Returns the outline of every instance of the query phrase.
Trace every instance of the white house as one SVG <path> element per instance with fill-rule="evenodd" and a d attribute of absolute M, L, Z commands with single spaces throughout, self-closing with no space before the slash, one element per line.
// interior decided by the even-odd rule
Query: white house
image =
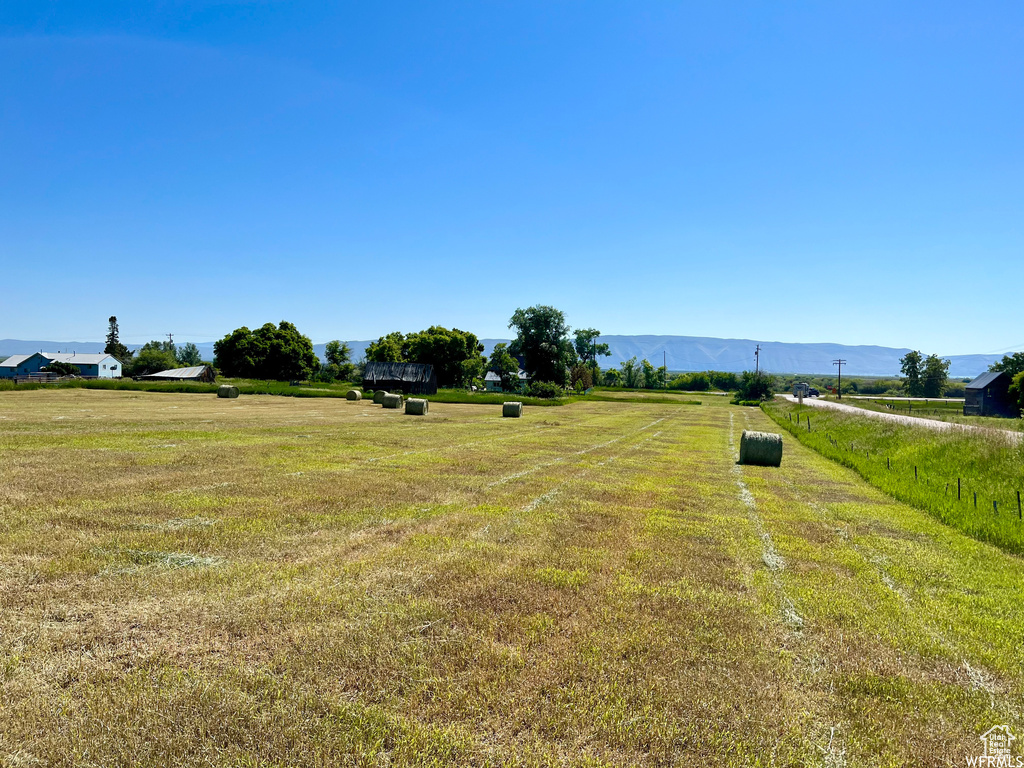
<path fill-rule="evenodd" d="M 484 378 L 485 390 L 491 392 L 502 392 L 501 379 L 499 375 L 492 371 L 488 371 Z M 528 382 L 528 376 L 526 372 L 520 369 L 518 373 L 519 385 L 517 392 L 524 389 Z"/>

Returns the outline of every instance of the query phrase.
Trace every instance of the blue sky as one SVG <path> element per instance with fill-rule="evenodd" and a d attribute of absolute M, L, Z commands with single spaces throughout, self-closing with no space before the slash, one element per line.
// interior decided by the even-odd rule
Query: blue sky
<path fill-rule="evenodd" d="M 109 314 L 118 314 L 124 339 L 138 343 L 172 331 L 177 339 L 212 340 L 239 326 L 289 319 L 315 340 L 368 338 L 440 324 L 500 338 L 514 309 L 543 302 L 564 309 L 571 325 L 618 334 L 652 333 L 907 346 L 949 355 L 1024 348 L 1024 328 L 1015 299 L 1024 281 L 1024 7 L 1020 3 L 689 3 L 513 2 L 462 3 L 112 2 L 51 3 L 4 0 L 0 13 L 0 338 L 101 340 Z"/>

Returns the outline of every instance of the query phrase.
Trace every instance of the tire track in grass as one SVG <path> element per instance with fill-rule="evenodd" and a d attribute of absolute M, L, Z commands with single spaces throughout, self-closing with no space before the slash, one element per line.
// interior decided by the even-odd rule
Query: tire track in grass
<path fill-rule="evenodd" d="M 762 561 L 770 574 L 770 580 L 783 622 L 789 631 L 790 637 L 800 644 L 810 639 L 805 636 L 805 622 L 786 590 L 780 575 L 786 568 L 786 560 L 779 554 L 758 510 L 756 500 L 743 478 L 743 468 L 739 463 L 735 437 L 735 425 L 734 414 L 730 413 L 728 440 L 728 450 L 739 498 L 743 504 L 755 533 L 761 543 Z M 812 743 L 825 736 L 827 727 L 828 742 L 826 746 L 816 745 L 822 756 L 822 765 L 826 768 L 843 768 L 846 764 L 846 749 L 839 746 L 835 737 L 844 724 L 839 722 L 825 727 L 820 720 L 820 707 L 812 715 L 812 732 L 807 739 Z M 827 660 L 808 658 L 802 653 L 795 653 L 796 667 L 799 671 L 797 682 L 798 690 L 805 682 L 811 691 L 817 688 L 813 679 L 822 666 L 827 664 Z M 745 426 L 749 426 L 749 417 L 744 413 Z"/>
<path fill-rule="evenodd" d="M 771 581 L 785 622 L 793 632 L 800 633 L 804 627 L 804 621 L 797 611 L 795 605 L 786 592 L 781 580 L 778 575 L 785 567 L 785 560 L 778 553 L 757 509 L 756 500 L 743 479 L 742 467 L 736 460 L 736 452 L 734 415 L 730 413 L 728 444 L 730 458 L 734 460 L 732 471 L 738 491 L 738 495 L 747 512 L 747 516 L 762 546 L 762 561 L 772 575 Z"/>
<path fill-rule="evenodd" d="M 569 483 L 587 477 L 596 469 L 604 466 L 620 458 L 627 453 L 638 449 L 660 436 L 664 432 L 658 431 L 629 446 L 619 453 L 595 464 L 592 468 L 585 469 L 571 477 L 557 483 L 546 491 L 534 498 L 519 511 L 525 513 L 531 512 L 555 498 L 563 487 Z M 572 455 L 585 455 L 599 449 L 637 435 L 655 425 L 665 421 L 668 417 L 663 417 L 633 432 L 577 452 Z M 557 462 L 548 462 L 533 468 L 529 472 L 551 465 Z M 521 477 L 530 472 L 516 473 Z"/>
<path fill-rule="evenodd" d="M 540 463 L 524 470 L 505 476 L 488 484 L 485 488 L 489 489 L 520 478 L 544 468 L 565 462 L 567 457 L 559 457 L 550 461 Z M 664 421 L 668 417 L 663 417 L 644 426 L 633 432 L 574 452 L 571 456 L 583 456 L 642 432 Z"/>
<path fill-rule="evenodd" d="M 557 425 L 532 425 L 526 428 L 535 431 L 531 432 L 522 431 L 503 437 L 491 437 L 475 440 L 468 443 L 449 444 L 428 448 L 412 450 L 364 459 L 361 463 L 372 463 L 414 455 L 436 453 L 455 450 L 459 450 L 479 445 L 510 441 L 528 435 L 535 435 L 541 432 L 549 432 L 559 428 Z M 609 418 L 609 414 L 597 414 L 591 418 L 580 421 L 572 426 L 583 426 Z M 347 472 L 355 467 L 346 467 Z"/>

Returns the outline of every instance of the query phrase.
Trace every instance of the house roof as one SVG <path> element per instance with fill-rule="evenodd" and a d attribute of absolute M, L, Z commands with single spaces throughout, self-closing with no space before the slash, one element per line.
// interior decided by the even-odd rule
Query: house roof
<path fill-rule="evenodd" d="M 16 367 L 34 355 L 40 353 L 34 353 L 31 355 L 12 355 L 0 363 L 0 367 L 7 367 L 14 368 Z"/>
<path fill-rule="evenodd" d="M 52 362 L 59 362 L 77 365 L 94 365 L 99 364 L 108 359 L 117 360 L 110 355 L 103 353 L 49 353 L 43 352 L 42 355 Z"/>
<path fill-rule="evenodd" d="M 14 355 L 9 357 L 0 364 L 0 366 L 14 368 L 29 359 L 38 355 L 50 362 L 60 362 L 78 365 L 97 365 L 109 359 L 117 362 L 116 358 L 104 353 L 60 353 L 38 352 L 27 355 Z"/>
<path fill-rule="evenodd" d="M 166 370 L 149 374 L 142 378 L 192 379 L 202 376 L 206 371 L 209 366 L 204 365 Z"/>
<path fill-rule="evenodd" d="M 430 382 L 434 377 L 433 365 L 427 364 L 403 363 L 390 362 L 370 362 L 365 365 L 363 376 L 364 380 L 378 381 L 383 380 L 409 382 Z"/>
<path fill-rule="evenodd" d="M 1005 377 L 1009 382 L 1010 378 L 1005 372 L 997 371 L 989 371 L 980 375 L 966 385 L 966 390 L 978 390 L 986 388 L 1001 377 Z"/>
<path fill-rule="evenodd" d="M 500 375 L 492 371 L 488 371 L 483 379 L 486 381 L 500 381 Z M 528 380 L 528 375 L 524 370 L 520 369 L 518 373 L 518 378 L 521 380 Z"/>

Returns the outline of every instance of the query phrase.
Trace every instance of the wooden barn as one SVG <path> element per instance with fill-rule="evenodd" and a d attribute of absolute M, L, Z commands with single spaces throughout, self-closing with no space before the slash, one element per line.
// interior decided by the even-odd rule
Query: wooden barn
<path fill-rule="evenodd" d="M 370 362 L 365 365 L 362 383 L 364 391 L 383 390 L 394 393 L 429 395 L 437 393 L 437 380 L 432 365 L 424 364 L 385 362 Z"/>
<path fill-rule="evenodd" d="M 1008 392 L 1012 379 L 1007 373 L 995 371 L 989 371 L 979 376 L 965 386 L 964 415 L 1014 417 L 1018 415 L 1016 406 L 1012 401 Z"/>

